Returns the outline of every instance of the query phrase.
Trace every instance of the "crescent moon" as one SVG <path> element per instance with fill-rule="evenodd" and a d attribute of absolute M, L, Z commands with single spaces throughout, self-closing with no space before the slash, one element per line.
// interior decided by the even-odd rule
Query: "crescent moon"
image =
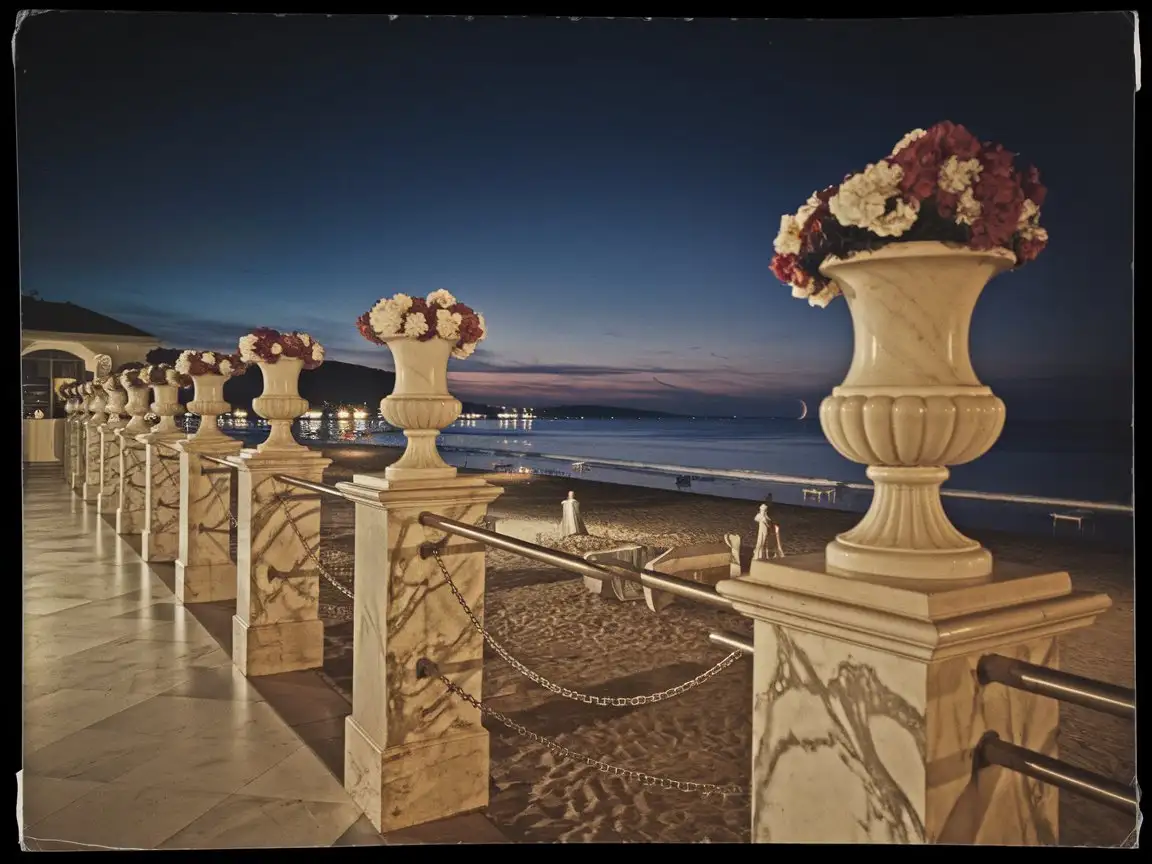
<path fill-rule="evenodd" d="M 798 420 L 802 420 L 806 418 L 808 411 L 808 407 L 805 401 L 801 399 L 800 401 L 802 406 L 802 413 L 798 419 Z"/>

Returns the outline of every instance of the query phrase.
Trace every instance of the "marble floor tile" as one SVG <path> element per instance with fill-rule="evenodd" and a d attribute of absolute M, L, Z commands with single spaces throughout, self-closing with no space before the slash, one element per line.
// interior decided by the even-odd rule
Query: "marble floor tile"
<path fill-rule="evenodd" d="M 104 784 L 97 782 L 28 775 L 25 771 L 22 775 L 22 804 L 21 825 L 26 826 L 37 823 L 88 793 L 99 788 Z"/>
<path fill-rule="evenodd" d="M 25 615 L 34 616 L 40 616 L 49 615 L 62 610 L 84 605 L 88 600 L 82 597 L 57 597 L 25 598 L 23 605 L 23 611 Z"/>
<path fill-rule="evenodd" d="M 158 737 L 235 738 L 254 737 L 269 741 L 290 741 L 299 739 L 270 706 L 263 702 L 236 701 L 160 695 L 141 702 L 90 726 L 94 730 Z"/>
<path fill-rule="evenodd" d="M 224 794 L 148 787 L 122 787 L 109 783 L 84 795 L 36 823 L 27 823 L 25 830 L 26 841 L 56 841 L 60 843 L 75 844 L 76 848 L 91 847 L 109 849 L 155 849 L 168 838 L 195 821 L 226 798 Z"/>
<path fill-rule="evenodd" d="M 152 697 L 146 693 L 121 694 L 97 690 L 84 690 L 63 688 L 27 701 L 24 707 L 24 722 L 26 726 L 51 726 L 59 728 L 68 727 L 72 731 L 79 731 L 101 720 L 121 712 L 131 705 Z"/>
<path fill-rule="evenodd" d="M 304 745 L 295 752 L 238 790 L 237 794 L 260 798 L 290 799 L 339 803 L 353 803 L 341 784 L 327 769 L 317 755 Z"/>
<path fill-rule="evenodd" d="M 386 841 L 373 826 L 367 815 L 362 814 L 344 834 L 333 843 L 333 847 L 346 846 L 376 846 L 385 845 Z"/>
<path fill-rule="evenodd" d="M 117 778 L 117 784 L 123 786 L 158 787 L 233 794 L 298 752 L 305 746 L 299 739 L 270 741 L 258 738 L 183 738 L 168 744 L 153 758 Z M 314 772 L 317 777 L 325 778 L 331 776 L 321 769 Z"/>
<path fill-rule="evenodd" d="M 241 672 L 232 665 L 224 667 L 211 668 L 189 667 L 184 681 L 163 692 L 164 696 L 180 696 L 207 699 L 220 699 L 228 701 L 241 701 L 262 702 L 266 699 Z"/>
<path fill-rule="evenodd" d="M 104 783 L 112 782 L 137 767 L 148 762 L 167 750 L 168 743 L 160 739 L 146 739 L 141 737 L 86 729 L 63 737 L 44 746 L 33 748 L 26 743 L 24 754 L 24 770 L 30 774 L 53 778 Z"/>
<path fill-rule="evenodd" d="M 329 846 L 342 836 L 361 814 L 356 805 L 325 802 L 261 798 L 233 795 L 221 802 L 160 845 L 163 849 L 249 848 Z"/>

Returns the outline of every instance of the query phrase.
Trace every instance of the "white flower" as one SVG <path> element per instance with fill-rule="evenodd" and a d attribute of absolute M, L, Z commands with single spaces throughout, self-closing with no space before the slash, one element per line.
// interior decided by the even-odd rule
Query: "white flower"
<path fill-rule="evenodd" d="M 404 293 L 397 293 L 392 297 L 390 302 L 393 304 L 401 315 L 406 314 L 411 307 L 413 302 L 412 297 Z"/>
<path fill-rule="evenodd" d="M 982 204 L 975 198 L 971 187 L 964 190 L 957 202 L 956 206 L 955 221 L 959 224 L 964 224 L 971 225 L 980 217 L 982 210 Z"/>
<path fill-rule="evenodd" d="M 808 296 L 808 301 L 811 306 L 823 308 L 827 306 L 840 292 L 831 283 L 819 292 Z"/>
<path fill-rule="evenodd" d="M 1019 231 L 1023 240 L 1040 240 L 1046 243 L 1048 240 L 1048 232 L 1044 228 L 1033 225 L 1026 225 Z"/>
<path fill-rule="evenodd" d="M 298 336 L 300 340 L 304 347 L 309 347 L 313 342 L 312 338 L 309 334 L 305 333 L 299 333 Z"/>
<path fill-rule="evenodd" d="M 791 286 L 791 294 L 793 298 L 803 299 L 810 296 L 813 292 L 812 285 L 800 286 L 793 284 Z"/>
<path fill-rule="evenodd" d="M 982 166 L 979 160 L 974 158 L 963 161 L 958 160 L 953 154 L 940 168 L 938 174 L 938 182 L 941 189 L 954 194 L 960 194 L 966 189 L 971 187 L 976 178 L 982 171 Z"/>
<path fill-rule="evenodd" d="M 477 313 L 477 319 L 479 326 L 481 330 L 481 335 L 477 342 L 487 337 L 487 328 L 484 316 L 481 314 Z"/>
<path fill-rule="evenodd" d="M 283 352 L 283 348 L 281 344 L 275 341 L 271 346 L 270 350 L 273 355 L 278 355 Z"/>
<path fill-rule="evenodd" d="M 869 230 L 880 236 L 887 236 L 898 237 L 910 229 L 917 222 L 920 206 L 919 201 L 907 202 L 902 199 L 897 199 L 894 208 L 868 226 Z"/>
<path fill-rule="evenodd" d="M 312 347 L 311 356 L 313 361 L 319 363 L 323 361 L 324 357 L 324 350 L 319 343 L 313 343 Z"/>
<path fill-rule="evenodd" d="M 457 359 L 465 359 L 472 355 L 476 349 L 476 343 L 466 343 L 463 345 L 452 348 L 451 356 Z"/>
<path fill-rule="evenodd" d="M 405 316 L 404 321 L 403 333 L 407 337 L 415 338 L 425 334 L 428 330 L 428 325 L 425 315 L 418 313 L 412 313 Z"/>
<path fill-rule="evenodd" d="M 874 226 L 884 226 L 883 220 L 888 207 L 888 202 L 899 194 L 899 184 L 904 172 L 899 166 L 884 161 L 867 167 L 864 171 L 853 176 L 844 181 L 829 202 L 830 211 L 841 225 L 854 226 L 874 231 Z M 894 233 L 881 236 L 899 236 Z"/>
<path fill-rule="evenodd" d="M 455 297 L 446 290 L 441 289 L 432 292 L 427 296 L 426 301 L 430 306 L 439 306 L 446 308 L 454 305 L 457 301 Z"/>
<path fill-rule="evenodd" d="M 922 129 L 914 129 L 905 135 L 897 144 L 894 148 L 891 155 L 894 156 L 906 147 L 926 134 L 926 130 Z"/>
<path fill-rule="evenodd" d="M 774 243 L 774 250 L 780 255 L 797 255 L 801 250 L 801 239 L 800 235 L 801 227 L 794 215 L 786 214 L 781 217 L 779 231 Z"/>
<path fill-rule="evenodd" d="M 383 337 L 395 336 L 402 331 L 404 311 L 411 306 L 411 298 L 406 298 L 408 306 L 402 306 L 396 298 L 380 300 L 371 310 L 369 316 L 369 323 L 378 336 Z"/>
<path fill-rule="evenodd" d="M 242 337 L 239 341 L 238 348 L 242 360 L 249 362 L 257 359 L 254 349 L 258 338 L 251 334 Z"/>
<path fill-rule="evenodd" d="M 436 332 L 439 337 L 454 341 L 459 339 L 460 331 L 460 325 L 462 321 L 462 315 L 458 313 L 452 313 L 444 309 L 438 309 L 436 313 Z"/>
<path fill-rule="evenodd" d="M 216 364 L 216 355 L 212 352 L 204 352 L 201 356 L 202 361 L 207 364 Z"/>
<path fill-rule="evenodd" d="M 1030 199 L 1025 199 L 1018 222 L 1018 230 L 1022 230 L 1029 226 L 1037 226 L 1040 213 L 1039 207 Z"/>
<path fill-rule="evenodd" d="M 185 375 L 190 373 L 192 355 L 195 353 L 192 351 L 184 351 L 177 359 L 175 363 L 175 369 L 180 373 Z"/>
<path fill-rule="evenodd" d="M 229 360 L 225 358 L 221 360 L 218 367 L 221 375 L 228 376 L 232 373 L 232 366 Z"/>
<path fill-rule="evenodd" d="M 170 368 L 165 370 L 165 380 L 168 385 L 180 385 L 180 376 L 176 369 Z"/>

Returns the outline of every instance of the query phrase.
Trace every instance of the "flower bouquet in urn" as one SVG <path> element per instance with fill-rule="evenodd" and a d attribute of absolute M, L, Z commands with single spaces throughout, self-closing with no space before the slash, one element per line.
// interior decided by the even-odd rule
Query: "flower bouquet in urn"
<path fill-rule="evenodd" d="M 989 552 L 953 527 L 940 504 L 940 486 L 949 476 L 948 466 L 967 463 L 986 453 L 999 437 L 1005 418 L 1005 404 L 978 380 L 970 361 L 968 337 L 972 311 L 983 288 L 995 274 L 1029 263 L 1045 248 L 1049 235 L 1038 223 L 1047 192 L 1035 167 L 1018 165 L 1014 154 L 995 142 L 981 141 L 961 125 L 945 122 L 904 135 L 889 155 L 814 195 L 795 213 L 783 216 L 770 269 L 800 297 L 821 308 L 842 293 L 848 302 L 855 333 L 855 349 L 847 377 L 820 406 L 820 421 L 827 438 L 844 457 L 866 465 L 875 490 L 870 509 L 856 528 L 842 534 L 826 548 L 827 565 L 838 570 L 921 579 L 980 579 L 992 571 Z"/>

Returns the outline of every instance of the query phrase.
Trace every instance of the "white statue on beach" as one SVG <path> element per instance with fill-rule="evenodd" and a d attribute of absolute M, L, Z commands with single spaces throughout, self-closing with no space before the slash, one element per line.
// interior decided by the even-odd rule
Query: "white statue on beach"
<path fill-rule="evenodd" d="M 779 533 L 779 527 L 768 514 L 768 508 L 766 504 L 761 504 L 754 520 L 758 527 L 753 556 L 754 560 L 767 560 L 784 556 Z M 770 544 L 775 546 L 770 552 L 769 548 Z"/>
<path fill-rule="evenodd" d="M 560 524 L 560 536 L 564 537 L 576 535 L 587 535 L 588 533 L 581 516 L 579 503 L 574 496 L 574 492 L 569 491 L 567 498 L 562 501 L 562 516 Z"/>

